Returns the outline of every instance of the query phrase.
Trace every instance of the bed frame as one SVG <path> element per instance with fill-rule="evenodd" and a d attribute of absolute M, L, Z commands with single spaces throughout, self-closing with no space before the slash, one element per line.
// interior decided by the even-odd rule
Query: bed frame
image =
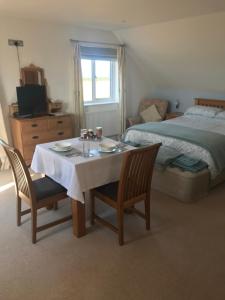
<path fill-rule="evenodd" d="M 194 100 L 194 104 L 197 105 L 207 106 L 220 108 L 225 110 L 225 100 L 208 99 L 199 98 L 195 98 Z"/>
<path fill-rule="evenodd" d="M 183 171 L 177 168 L 167 167 L 165 171 L 161 171 L 154 169 L 152 185 L 152 188 L 169 195 L 175 198 L 180 201 L 185 202 L 192 202 L 198 200 L 203 197 L 207 195 L 210 190 L 217 185 L 225 181 L 225 172 L 217 176 L 214 180 L 210 180 L 210 172 L 206 169 L 198 173 L 194 173 Z M 194 104 L 198 105 L 221 108 L 225 110 L 225 100 L 208 99 L 198 98 L 194 98 Z"/>

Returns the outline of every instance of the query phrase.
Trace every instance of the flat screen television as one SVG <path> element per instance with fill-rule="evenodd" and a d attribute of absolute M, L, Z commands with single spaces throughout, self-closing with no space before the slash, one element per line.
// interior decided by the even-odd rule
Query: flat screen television
<path fill-rule="evenodd" d="M 26 86 L 18 87 L 16 88 L 17 92 L 18 108 L 19 112 L 19 116 L 28 116 L 33 117 L 42 115 L 46 115 L 48 112 L 48 108 L 46 92 L 46 87 L 42 85 L 24 85 Z"/>

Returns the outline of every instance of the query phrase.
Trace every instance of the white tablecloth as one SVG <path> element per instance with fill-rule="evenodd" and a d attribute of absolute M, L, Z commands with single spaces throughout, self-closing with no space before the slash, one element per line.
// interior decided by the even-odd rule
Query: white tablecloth
<path fill-rule="evenodd" d="M 122 159 L 124 152 L 108 154 L 98 155 L 86 158 L 81 156 L 67 157 L 55 152 L 50 149 L 56 142 L 50 142 L 52 143 L 41 144 L 37 145 L 32 159 L 31 169 L 39 173 L 43 173 L 57 182 L 67 189 L 67 195 L 72 198 L 84 203 L 83 193 L 93 188 L 115 181 L 119 179 Z M 82 143 L 77 137 L 66 141 L 72 143 L 72 147 L 82 151 Z M 90 142 L 90 149 L 98 149 L 98 142 Z M 127 146 L 126 149 L 134 149 L 130 146 Z"/>

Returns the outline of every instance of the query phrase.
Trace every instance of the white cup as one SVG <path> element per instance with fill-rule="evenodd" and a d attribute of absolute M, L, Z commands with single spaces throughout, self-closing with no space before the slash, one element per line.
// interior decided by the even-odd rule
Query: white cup
<path fill-rule="evenodd" d="M 102 127 L 96 127 L 96 135 L 99 140 L 102 136 Z"/>

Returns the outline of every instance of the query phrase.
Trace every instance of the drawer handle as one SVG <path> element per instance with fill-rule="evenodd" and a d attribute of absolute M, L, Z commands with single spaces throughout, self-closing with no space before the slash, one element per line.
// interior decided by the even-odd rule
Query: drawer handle
<path fill-rule="evenodd" d="M 63 135 L 65 133 L 63 132 L 58 132 L 58 135 Z"/>
<path fill-rule="evenodd" d="M 36 124 L 32 124 L 31 127 L 38 127 L 38 125 Z"/>
<path fill-rule="evenodd" d="M 63 121 L 59 121 L 56 123 L 61 124 L 63 123 Z"/>
<path fill-rule="evenodd" d="M 33 136 L 32 139 L 38 139 L 40 137 L 38 136 Z"/>

